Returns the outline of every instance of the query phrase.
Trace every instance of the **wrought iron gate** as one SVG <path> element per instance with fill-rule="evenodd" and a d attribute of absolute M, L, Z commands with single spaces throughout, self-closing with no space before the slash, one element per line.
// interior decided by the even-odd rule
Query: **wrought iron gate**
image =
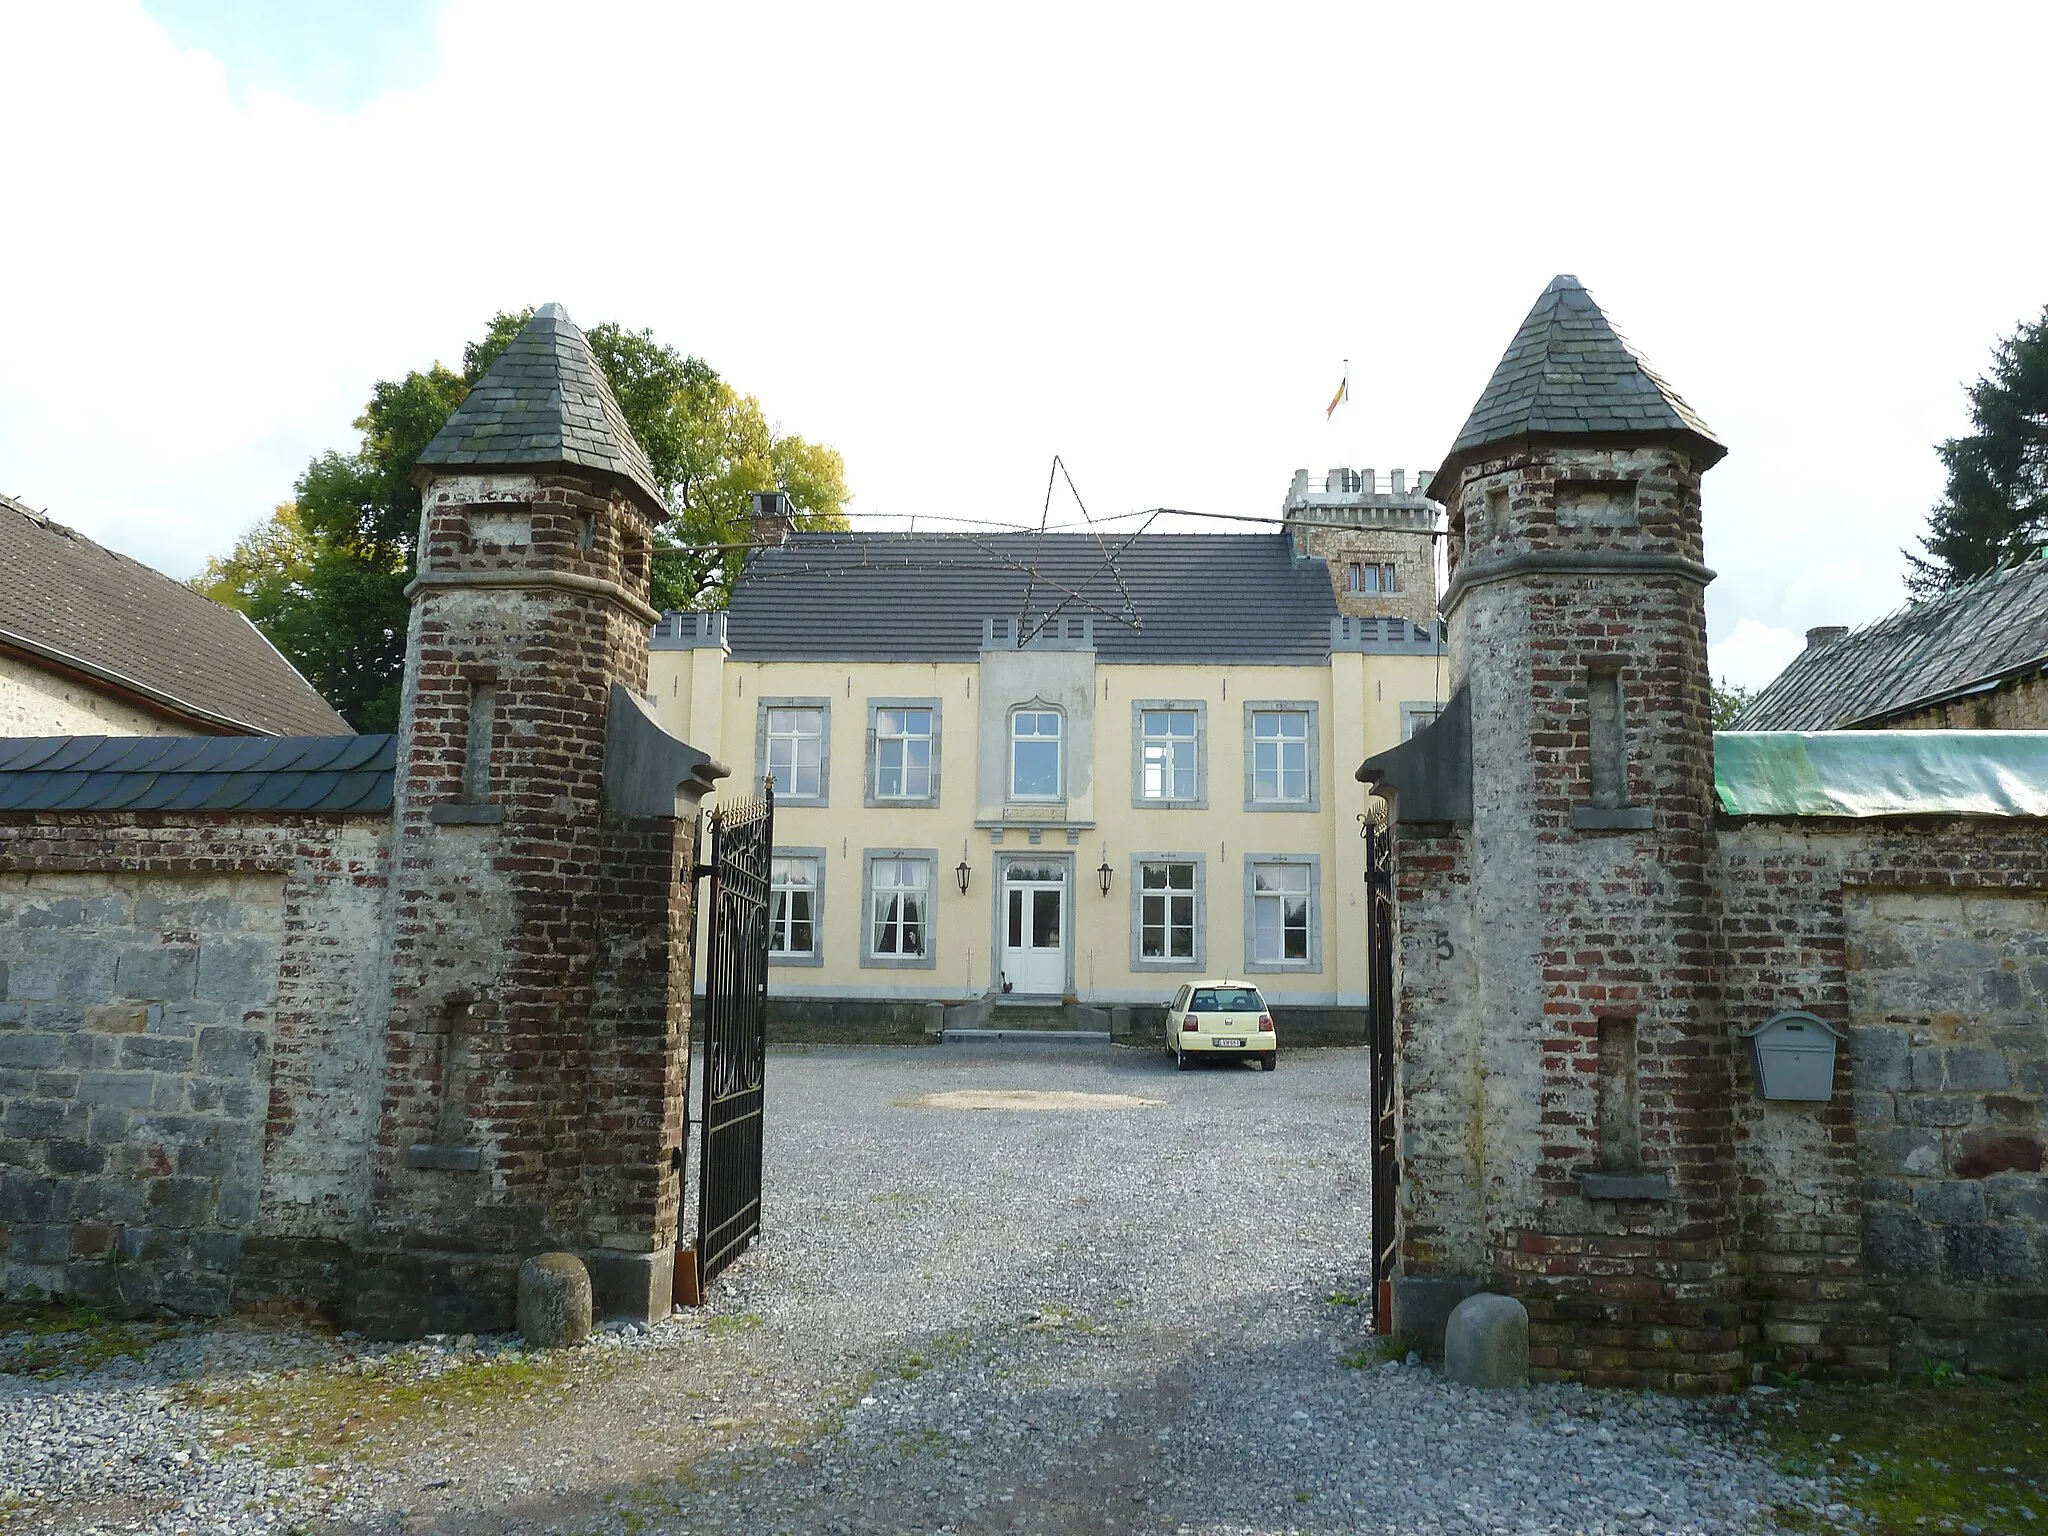
<path fill-rule="evenodd" d="M 710 861 L 702 869 L 710 874 L 704 1022 L 704 1061 L 696 1263 L 697 1285 L 702 1288 L 744 1251 L 760 1230 L 766 1006 L 768 968 L 770 880 L 773 842 L 773 778 L 765 779 L 760 799 L 720 805 L 709 816 Z"/>
<path fill-rule="evenodd" d="M 1371 1229 L 1375 1331 L 1383 1334 L 1391 1332 L 1390 1286 L 1397 1246 L 1399 1164 L 1395 1136 L 1395 1010 L 1393 864 L 1391 828 L 1383 821 L 1365 821 L 1368 940 L 1369 1030 L 1372 1116 Z"/>

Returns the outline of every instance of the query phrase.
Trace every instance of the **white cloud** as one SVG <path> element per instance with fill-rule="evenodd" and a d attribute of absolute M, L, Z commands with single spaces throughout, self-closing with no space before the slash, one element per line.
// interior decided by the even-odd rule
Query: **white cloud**
<path fill-rule="evenodd" d="M 312 453 L 348 442 L 372 381 L 457 354 L 494 310 L 559 298 L 581 320 L 622 319 L 706 357 L 792 429 L 842 448 L 861 510 L 1034 519 L 1056 450 L 1098 514 L 1162 504 L 1270 516 L 1296 466 L 1428 466 L 1440 456 L 1527 308 L 1554 272 L 1575 271 L 1732 448 L 1706 484 L 1716 630 L 1860 621 L 1898 601 L 1899 555 L 1940 489 L 1931 443 L 1962 425 L 1963 392 L 1997 336 L 2047 301 L 2048 200 L 2031 199 L 2032 63 L 2048 44 L 2048 8 L 1970 9 L 1848 32 L 1824 9 L 1592 7 L 1563 29 L 1538 7 L 1203 9 L 751 6 L 460 0 L 442 16 L 433 79 L 341 114 L 254 89 L 240 102 L 217 60 L 177 48 L 132 0 L 0 7 L 0 129 L 10 147 L 0 264 L 14 308 L 0 390 L 0 486 L 167 570 L 185 575 L 283 496 Z M 1959 242 L 1943 209 L 1998 208 L 2000 239 Z M 1532 101 L 1605 102 L 1531 130 Z M 1354 396 L 1326 427 L 1322 410 L 1348 355 Z"/>
<path fill-rule="evenodd" d="M 1710 646 L 1710 671 L 1715 682 L 1758 690 L 1774 679 L 1805 646 L 1803 635 L 1761 623 L 1754 618 L 1742 617 L 1727 636 Z"/>

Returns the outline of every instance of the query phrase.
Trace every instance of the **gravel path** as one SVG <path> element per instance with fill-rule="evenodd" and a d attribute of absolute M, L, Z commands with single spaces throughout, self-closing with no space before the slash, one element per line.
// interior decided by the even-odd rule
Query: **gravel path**
<path fill-rule="evenodd" d="M 647 1334 L 615 1334 L 580 1350 L 525 1357 L 514 1340 L 466 1340 L 400 1352 L 280 1330 L 199 1330 L 87 1377 L 47 1382 L 0 1375 L 0 1511 L 0 1530 L 191 1532 L 325 1531 L 795 1533 L 1146 1532 L 1225 1536 L 1277 1533 L 1724 1533 L 1763 1528 L 1759 1511 L 1782 1501 L 1818 1506 L 1826 1494 L 1745 1454 L 1744 1407 L 1558 1388 L 1489 1395 L 1446 1386 L 1431 1369 L 1372 1361 L 1366 1311 L 1365 1059 L 1360 1052 L 1293 1052 L 1271 1076 L 1229 1065 L 1181 1075 L 1149 1052 L 1003 1046 L 776 1052 L 771 1061 L 765 1238 L 716 1287 L 712 1306 Z M 1116 1107 L 959 1108 L 919 1102 L 957 1092 L 1125 1095 Z"/>

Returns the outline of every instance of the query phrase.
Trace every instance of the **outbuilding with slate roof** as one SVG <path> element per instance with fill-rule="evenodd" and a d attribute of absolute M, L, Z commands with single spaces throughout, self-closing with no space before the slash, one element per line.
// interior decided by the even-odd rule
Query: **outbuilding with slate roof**
<path fill-rule="evenodd" d="M 1822 627 L 1808 631 L 1808 647 L 1739 712 L 1731 728 L 1743 731 L 1815 731 L 1845 729 L 2048 729 L 2048 557 L 2036 556 L 1858 629 Z"/>
<path fill-rule="evenodd" d="M 337 734 L 350 727 L 242 614 L 86 537 L 13 498 L 0 496 L 0 737 L 71 731 L 133 735 L 250 735 Z"/>

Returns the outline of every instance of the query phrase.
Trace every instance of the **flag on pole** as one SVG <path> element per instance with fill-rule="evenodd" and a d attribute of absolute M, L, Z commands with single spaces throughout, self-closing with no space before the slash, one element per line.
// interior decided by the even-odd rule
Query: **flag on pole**
<path fill-rule="evenodd" d="M 1326 421 L 1330 420 L 1338 406 L 1348 400 L 1348 362 L 1339 390 L 1335 394 L 1326 410 Z"/>

